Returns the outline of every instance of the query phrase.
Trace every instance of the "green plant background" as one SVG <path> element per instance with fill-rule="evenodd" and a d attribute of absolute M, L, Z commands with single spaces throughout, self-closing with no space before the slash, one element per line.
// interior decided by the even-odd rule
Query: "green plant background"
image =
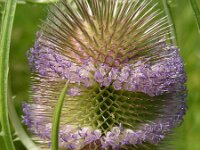
<path fill-rule="evenodd" d="M 200 36 L 192 9 L 189 0 L 173 0 L 170 4 L 172 11 L 173 19 L 174 19 L 177 32 L 178 45 L 180 48 L 180 52 L 183 58 L 185 65 L 188 78 L 188 104 L 189 108 L 184 122 L 180 128 L 178 128 L 173 139 L 171 140 L 175 146 L 175 150 L 200 150 Z M 47 9 L 46 5 L 42 4 L 27 4 L 25 5 L 18 5 L 17 8 L 13 31 L 12 38 L 11 48 L 10 63 L 10 85 L 16 108 L 20 117 L 22 113 L 21 108 L 22 101 L 28 100 L 29 89 L 30 85 L 30 73 L 28 63 L 26 56 L 26 52 L 29 48 L 33 46 L 35 37 L 35 33 L 39 30 L 39 24 L 41 24 L 41 20 L 45 19 L 47 13 Z M 21 143 L 16 139 L 16 150 L 25 150 Z M 0 149 L 3 150 L 5 149 L 1 137 L 0 140 Z M 199 4 L 200 7 L 200 1 Z"/>

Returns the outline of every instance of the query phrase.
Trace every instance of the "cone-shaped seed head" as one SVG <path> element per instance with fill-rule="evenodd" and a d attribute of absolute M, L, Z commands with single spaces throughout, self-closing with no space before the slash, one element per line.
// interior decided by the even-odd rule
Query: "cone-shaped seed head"
<path fill-rule="evenodd" d="M 172 45 L 168 44 L 169 38 L 169 27 L 166 17 L 161 17 L 162 15 L 157 9 L 153 2 L 146 0 L 126 0 L 122 1 L 112 0 L 76 0 L 71 4 L 64 0 L 51 7 L 49 15 L 37 37 L 34 47 L 28 51 L 28 57 L 33 75 L 32 95 L 30 102 L 23 105 L 24 114 L 23 121 L 34 134 L 39 137 L 38 142 L 47 143 L 51 143 L 51 133 L 53 113 L 60 93 L 66 82 L 69 81 L 69 88 L 66 94 L 64 105 L 62 110 L 59 134 L 59 145 L 61 149 L 141 149 L 147 149 L 152 146 L 156 145 L 168 135 L 172 129 L 181 123 L 186 109 L 185 101 L 186 93 L 185 83 L 186 77 L 183 64 L 176 47 Z"/>

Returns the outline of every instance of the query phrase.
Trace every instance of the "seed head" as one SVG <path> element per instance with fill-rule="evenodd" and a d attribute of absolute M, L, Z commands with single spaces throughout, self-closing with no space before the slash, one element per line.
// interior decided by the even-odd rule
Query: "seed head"
<path fill-rule="evenodd" d="M 51 133 L 53 113 L 61 90 L 67 81 L 69 81 L 69 89 L 66 94 L 65 101 L 62 111 L 59 134 L 59 145 L 61 149 L 106 149 L 147 149 L 157 145 L 176 127 L 181 124 L 186 110 L 185 97 L 186 99 L 186 76 L 183 63 L 179 55 L 178 48 L 174 45 L 169 44 L 169 27 L 166 17 L 162 17 L 162 13 L 158 10 L 154 2 L 147 0 L 76 0 L 71 4 L 65 0 L 62 0 L 50 8 L 48 17 L 37 36 L 35 44 L 28 52 L 28 57 L 33 76 L 32 94 L 30 102 L 23 105 L 23 109 L 24 113 L 23 120 L 31 132 L 39 138 L 38 142 L 51 143 Z"/>

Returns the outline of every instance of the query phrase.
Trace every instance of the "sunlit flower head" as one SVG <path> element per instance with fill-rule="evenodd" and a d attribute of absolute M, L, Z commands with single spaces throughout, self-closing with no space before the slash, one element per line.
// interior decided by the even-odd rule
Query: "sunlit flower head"
<path fill-rule="evenodd" d="M 185 88 L 186 77 L 184 66 L 177 47 L 169 43 L 170 35 L 168 22 L 166 17 L 157 9 L 157 5 L 153 1 L 145 0 L 75 0 L 71 4 L 65 0 L 62 0 L 50 8 L 48 17 L 38 34 L 34 47 L 28 51 L 28 57 L 32 73 L 32 94 L 30 102 L 23 105 L 23 109 L 24 113 L 23 120 L 33 134 L 37 137 L 37 141 L 51 145 L 52 118 L 59 95 L 66 82 L 69 81 L 69 88 L 66 94 L 64 105 L 62 109 L 61 120 L 59 134 L 59 145 L 61 149 L 106 149 L 147 149 L 153 146 L 158 146 L 173 129 L 181 124 L 186 110 L 185 97 L 186 99 L 186 86 Z"/>

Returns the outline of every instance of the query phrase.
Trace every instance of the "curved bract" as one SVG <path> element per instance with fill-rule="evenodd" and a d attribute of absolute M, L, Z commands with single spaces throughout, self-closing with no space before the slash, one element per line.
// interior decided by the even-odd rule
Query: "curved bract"
<path fill-rule="evenodd" d="M 178 52 L 178 48 L 174 45 L 168 44 L 169 35 L 169 26 L 166 22 L 166 17 L 160 17 L 163 15 L 156 9 L 156 5 L 152 1 L 142 0 L 126 0 L 121 2 L 114 0 L 75 0 L 73 4 L 70 4 L 64 0 L 51 7 L 49 15 L 37 37 L 34 47 L 28 51 L 28 57 L 33 75 L 32 95 L 29 103 L 23 105 L 25 116 L 23 117 L 24 122 L 33 133 L 40 138 L 38 141 L 44 143 L 51 143 L 52 118 L 59 95 L 66 82 L 69 81 L 68 88 L 62 110 L 59 135 L 59 145 L 61 149 L 140 149 L 138 148 L 147 149 L 154 145 L 158 145 L 174 128 L 181 124 L 186 110 L 185 97 L 186 99 L 186 86 L 185 88 L 186 77 L 183 64 Z"/>

